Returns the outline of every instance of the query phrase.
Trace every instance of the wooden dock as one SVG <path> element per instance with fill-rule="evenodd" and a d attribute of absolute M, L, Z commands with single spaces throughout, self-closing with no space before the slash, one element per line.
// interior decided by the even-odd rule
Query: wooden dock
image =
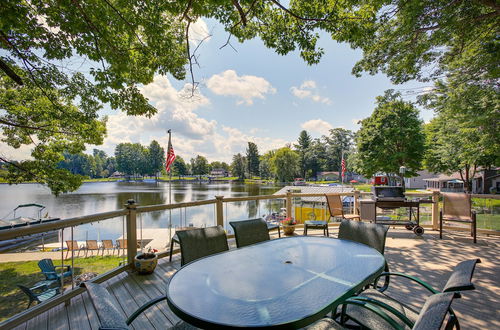
<path fill-rule="evenodd" d="M 403 272 L 416 276 L 429 283 L 438 290 L 442 288 L 455 264 L 466 259 L 481 258 L 482 263 L 477 265 L 474 280 L 477 290 L 463 293 L 463 297 L 454 301 L 453 307 L 456 311 L 463 329 L 500 329 L 500 322 L 497 314 L 500 303 L 500 260 L 499 256 L 500 238 L 483 236 L 478 236 L 478 244 L 473 244 L 470 238 L 461 234 L 446 235 L 445 239 L 439 240 L 436 232 L 426 232 L 423 237 L 417 237 L 412 233 L 403 229 L 390 229 L 386 246 L 386 255 L 391 271 Z M 129 315 L 145 302 L 165 293 L 169 279 L 180 267 L 178 254 L 170 264 L 167 257 L 159 261 L 159 264 L 153 275 L 140 276 L 133 273 L 123 273 L 105 282 L 105 286 L 116 299 L 116 303 L 125 315 Z M 86 292 L 72 299 L 69 305 L 62 304 L 15 328 L 16 329 L 76 329 L 80 330 L 98 329 L 97 316 Z M 133 329 L 166 329 L 180 320 L 169 308 L 165 300 L 145 312 L 132 323 Z M 397 279 L 391 282 L 391 293 L 398 298 L 420 307 L 428 293 L 406 281 Z M 336 230 L 332 230 L 330 235 L 336 237 Z"/>

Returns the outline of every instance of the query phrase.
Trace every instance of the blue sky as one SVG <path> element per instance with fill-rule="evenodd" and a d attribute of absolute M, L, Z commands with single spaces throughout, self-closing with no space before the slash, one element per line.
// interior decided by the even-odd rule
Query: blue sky
<path fill-rule="evenodd" d="M 370 116 L 374 108 L 375 97 L 383 94 L 386 89 L 421 91 L 428 85 L 413 82 L 403 85 L 394 86 L 382 73 L 375 76 L 365 74 L 359 79 L 350 74 L 352 67 L 361 56 L 361 52 L 350 49 L 349 45 L 336 43 L 327 35 L 322 35 L 319 44 L 325 51 L 320 63 L 312 66 L 307 65 L 296 51 L 282 57 L 264 46 L 261 40 L 255 39 L 241 44 L 231 38 L 231 44 L 236 50 L 229 46 L 219 49 L 225 44 L 228 35 L 221 26 L 212 21 L 199 20 L 191 31 L 192 49 L 202 39 L 210 35 L 201 45 L 197 53 L 200 66 L 194 69 L 195 78 L 200 84 L 195 97 L 186 97 L 185 91 L 190 89 L 190 78 L 178 82 L 170 76 L 157 76 L 152 84 L 142 87 L 142 92 L 159 111 L 150 119 L 143 117 L 129 117 L 119 112 L 106 110 L 101 114 L 108 115 L 108 135 L 103 145 L 96 147 L 113 156 L 116 144 L 123 142 L 149 144 L 154 138 L 166 148 L 167 142 L 166 129 L 172 128 L 172 141 L 176 154 L 187 160 L 199 154 L 207 157 L 209 161 L 217 160 L 230 162 L 233 155 L 238 152 L 245 153 L 248 141 L 256 142 L 261 153 L 296 141 L 301 130 L 306 129 L 314 138 L 328 133 L 328 129 L 338 127 L 354 130 L 358 129 L 357 121 Z M 427 122 L 432 116 L 432 112 L 423 109 L 422 118 Z M 413 96 L 404 94 L 406 99 L 412 100 Z M 22 148 L 19 152 L 26 152 L 28 148 Z M 90 152 L 96 146 L 88 146 Z"/>

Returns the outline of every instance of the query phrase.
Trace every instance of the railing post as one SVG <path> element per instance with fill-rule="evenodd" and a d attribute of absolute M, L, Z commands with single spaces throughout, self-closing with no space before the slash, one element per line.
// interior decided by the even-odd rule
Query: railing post
<path fill-rule="evenodd" d="M 224 226 L 223 207 L 223 202 L 224 196 L 215 196 L 216 200 L 216 224 L 222 226 Z"/>
<path fill-rule="evenodd" d="M 126 218 L 127 246 L 127 264 L 134 264 L 134 259 L 137 253 L 137 205 L 133 199 L 127 201 L 126 207 L 128 211 Z"/>
<path fill-rule="evenodd" d="M 360 192 L 359 190 L 355 190 L 354 193 L 354 203 L 353 207 L 354 207 L 353 213 L 355 214 L 359 214 L 359 206 Z"/>
<path fill-rule="evenodd" d="M 286 196 L 286 217 L 288 218 L 292 217 L 292 195 L 291 191 L 287 191 Z"/>
<path fill-rule="evenodd" d="M 439 195 L 440 195 L 439 191 L 433 191 L 432 196 L 432 203 L 433 201 L 432 208 L 432 224 L 433 230 L 438 230 L 439 226 Z"/>

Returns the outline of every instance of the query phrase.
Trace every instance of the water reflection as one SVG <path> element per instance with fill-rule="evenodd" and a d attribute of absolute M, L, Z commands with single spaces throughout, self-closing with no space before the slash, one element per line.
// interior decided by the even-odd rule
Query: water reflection
<path fill-rule="evenodd" d="M 227 197 L 234 197 L 272 194 L 281 187 L 274 186 L 253 184 L 211 183 L 174 183 L 170 184 L 165 182 L 156 183 L 103 182 L 83 184 L 76 192 L 61 195 L 57 197 L 53 196 L 48 189 L 40 185 L 32 184 L 12 185 L 0 185 L 0 216 L 8 215 L 17 205 L 28 203 L 38 203 L 45 205 L 50 216 L 64 218 L 74 217 L 122 209 L 129 199 L 133 199 L 140 205 L 168 204 L 170 192 L 172 197 L 172 202 L 179 203 L 200 200 L 212 199 L 219 195 Z M 215 205 L 204 205 L 202 206 L 146 213 L 138 215 L 138 228 L 163 228 L 193 225 L 199 227 L 215 225 Z M 257 201 L 225 203 L 224 214 L 227 228 L 227 222 L 237 220 L 253 218 L 278 211 L 283 206 L 283 202 L 279 200 Z M 74 240 L 97 239 L 115 239 L 123 235 L 124 221 L 122 217 L 74 227 Z M 64 233 L 65 239 L 70 239 L 69 230 Z"/>

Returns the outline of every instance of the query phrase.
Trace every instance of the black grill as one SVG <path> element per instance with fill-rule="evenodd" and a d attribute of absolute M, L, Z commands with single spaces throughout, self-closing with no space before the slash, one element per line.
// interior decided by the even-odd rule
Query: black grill
<path fill-rule="evenodd" d="M 404 201 L 406 200 L 403 187 L 399 186 L 373 186 L 372 189 L 373 199 L 376 201 Z"/>

